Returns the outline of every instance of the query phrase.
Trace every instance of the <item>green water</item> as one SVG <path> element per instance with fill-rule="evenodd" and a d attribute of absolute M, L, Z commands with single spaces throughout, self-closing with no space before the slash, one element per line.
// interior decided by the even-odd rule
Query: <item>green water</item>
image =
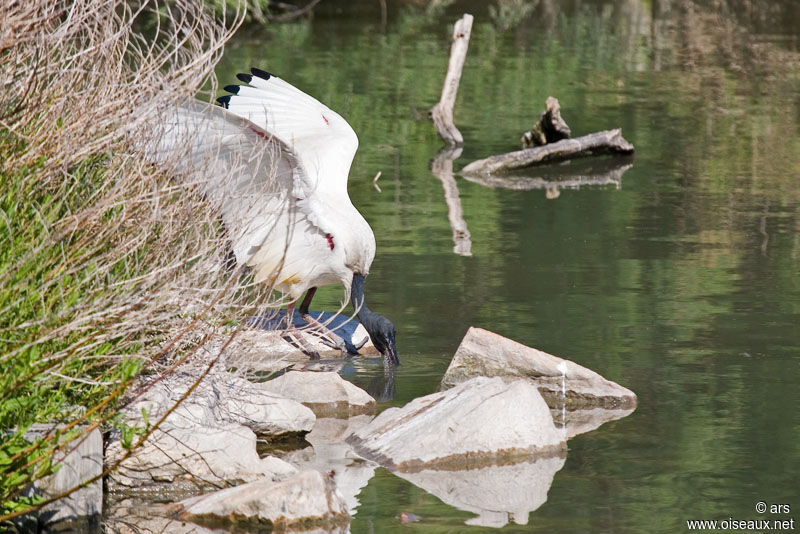
<path fill-rule="evenodd" d="M 565 465 L 556 473 L 544 504 L 530 513 L 526 526 L 510 522 L 502 532 L 684 532 L 690 519 L 800 519 L 800 93 L 800 8 L 796 2 L 717 2 L 718 11 L 688 1 L 548 2 L 491 4 L 459 2 L 437 10 L 389 2 L 383 18 L 380 1 L 321 2 L 310 21 L 241 30 L 217 72 L 222 84 L 235 82 L 235 73 L 257 65 L 297 85 L 342 114 L 358 133 L 361 143 L 350 176 L 350 196 L 375 230 L 378 250 L 366 288 L 371 307 L 395 321 L 402 364 L 397 376 L 395 405 L 434 391 L 468 326 L 479 326 L 586 366 L 638 393 L 639 407 L 632 415 L 570 440 Z M 557 96 L 574 136 L 619 126 L 637 151 L 619 184 L 561 190 L 558 198 L 548 199 L 544 190 L 496 189 L 456 177 L 464 219 L 471 236 L 471 256 L 455 255 L 442 182 L 429 171 L 441 143 L 425 113 L 438 99 L 446 66 L 452 22 L 465 10 L 476 16 L 454 118 L 466 141 L 456 169 L 475 159 L 516 148 L 519 136 L 542 111 L 547 96 Z M 380 469 L 358 496 L 361 503 L 349 529 L 353 532 L 481 532 L 488 529 L 464 525 L 474 514 L 453 508 L 414 485 Z M 345 368 L 346 376 L 363 387 L 382 371 L 378 364 Z M 313 307 L 335 309 L 342 290 L 326 287 Z M 791 505 L 789 514 L 756 513 L 757 501 Z M 419 522 L 403 525 L 396 517 L 403 511 L 418 515 Z M 574 168 L 563 165 L 557 172 L 567 177 Z M 381 172 L 378 193 L 371 179 Z"/>

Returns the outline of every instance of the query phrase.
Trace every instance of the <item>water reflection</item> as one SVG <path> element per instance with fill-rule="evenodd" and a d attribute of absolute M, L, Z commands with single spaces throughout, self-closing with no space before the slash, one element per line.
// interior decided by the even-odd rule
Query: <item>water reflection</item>
<path fill-rule="evenodd" d="M 556 473 L 564 466 L 565 457 L 540 458 L 525 462 L 460 471 L 425 470 L 413 473 L 396 472 L 395 474 L 434 495 L 450 506 L 478 515 L 466 521 L 465 524 L 497 528 L 502 527 L 511 521 L 517 524 L 524 525 L 528 523 L 529 513 L 537 509 L 546 502 L 548 493 Z"/>
<path fill-rule="evenodd" d="M 530 514 L 545 503 L 556 473 L 564 466 L 567 454 L 551 456 L 532 456 L 524 460 L 466 469 L 427 469 L 408 471 L 391 471 L 394 475 L 422 489 L 450 506 L 477 515 L 466 521 L 467 525 L 499 528 L 511 523 L 527 525 Z M 346 419 L 322 418 L 317 420 L 313 429 L 306 437 L 310 447 L 288 453 L 282 458 L 301 470 L 314 469 L 333 476 L 352 516 L 357 515 L 360 504 L 359 496 L 376 474 L 379 464 L 359 456 L 346 441 L 347 437 L 369 423 L 374 416 L 362 415 Z M 606 422 L 628 416 L 634 410 L 610 410 L 598 408 L 566 411 L 566 422 L 562 411 L 555 409 L 551 411 L 556 427 L 562 430 L 566 439 L 594 430 Z"/>
<path fill-rule="evenodd" d="M 463 175 L 465 180 L 491 188 L 501 188 L 515 190 L 530 190 L 541 189 L 545 190 L 548 198 L 558 198 L 560 190 L 567 189 L 577 190 L 589 186 L 604 186 L 611 185 L 618 189 L 622 187 L 622 175 L 634 166 L 629 158 L 613 158 L 587 164 L 571 164 L 560 166 L 550 166 L 537 168 L 524 174 L 476 175 Z"/>
<path fill-rule="evenodd" d="M 453 251 L 457 254 L 463 256 L 472 256 L 471 249 L 472 245 L 468 228 L 463 216 L 463 211 L 457 185 L 453 175 L 453 162 L 462 154 L 462 147 L 455 148 L 445 148 L 441 150 L 431 164 L 431 172 L 442 182 L 445 198 L 448 208 L 448 219 L 452 229 L 454 246 Z"/>
<path fill-rule="evenodd" d="M 332 473 L 338 490 L 342 494 L 350 514 L 354 515 L 359 505 L 358 495 L 374 475 L 378 464 L 361 458 L 353 452 L 351 447 L 345 443 L 345 438 L 371 421 L 373 417 L 369 415 L 360 415 L 349 419 L 321 418 L 317 420 L 312 430 L 306 437 L 306 441 L 313 446 L 289 453 L 283 459 L 302 470 L 314 469 L 326 474 Z"/>
<path fill-rule="evenodd" d="M 487 14 L 489 2 L 456 2 L 437 14 L 400 2 L 387 2 L 388 14 L 381 16 L 379 2 L 321 2 L 313 21 L 254 30 L 229 47 L 218 75 L 225 80 L 256 63 L 290 74 L 350 121 L 361 140 L 350 181 L 351 197 L 375 230 L 379 250 L 372 268 L 375 300 L 395 318 L 407 358 L 399 371 L 396 404 L 433 391 L 468 324 L 483 323 L 512 338 L 570 356 L 641 392 L 638 413 L 590 434 L 570 438 L 570 458 L 540 513 L 553 531 L 620 532 L 675 532 L 676 508 L 700 516 L 743 513 L 751 508 L 750 494 L 793 494 L 800 462 L 797 446 L 799 318 L 800 195 L 797 183 L 800 142 L 798 86 L 799 14 L 796 1 L 754 2 L 697 0 L 540 2 L 518 22 Z M 452 20 L 466 10 L 477 16 L 455 112 L 466 142 L 462 159 L 469 160 L 508 150 L 508 141 L 530 124 L 532 102 L 556 94 L 570 111 L 567 121 L 588 131 L 619 124 L 639 149 L 634 167 L 624 170 L 625 188 L 614 182 L 562 194 L 557 202 L 501 184 L 490 188 L 454 176 L 473 257 L 457 255 L 441 180 L 431 176 L 431 162 L 441 144 L 431 124 L 413 110 L 427 109 L 438 99 Z M 465 527 L 437 500 L 425 511 L 416 506 L 422 497 L 406 482 L 378 471 L 358 497 L 362 502 L 353 521 L 353 532 L 426 531 L 425 516 L 447 517 L 428 530 L 462 532 Z M 342 371 L 363 388 L 382 368 L 355 360 Z M 422 521 L 409 527 L 393 519 L 405 508 L 420 514 Z M 319 297 L 328 309 L 337 309 L 342 296 L 333 292 Z M 379 195 L 370 180 L 382 169 Z M 538 173 L 563 171 L 555 165 L 529 177 L 551 179 Z M 714 489 L 715 499 L 698 499 L 696 494 Z M 576 519 L 575 502 L 584 509 Z"/>

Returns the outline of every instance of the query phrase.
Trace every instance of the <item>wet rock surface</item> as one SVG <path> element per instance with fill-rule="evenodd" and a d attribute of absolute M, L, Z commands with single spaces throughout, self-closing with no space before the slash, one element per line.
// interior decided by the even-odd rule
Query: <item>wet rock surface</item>
<path fill-rule="evenodd" d="M 424 469 L 459 470 L 506 463 L 512 463 L 538 456 L 562 455 L 565 450 L 565 441 L 562 433 L 556 429 L 548 408 L 536 387 L 526 379 L 476 377 L 450 389 L 415 399 L 403 407 L 387 409 L 370 423 L 346 439 L 357 453 L 392 470 L 417 471 Z"/>
<path fill-rule="evenodd" d="M 574 362 L 557 357 L 519 343 L 484 329 L 471 327 L 461 342 L 441 383 L 442 388 L 449 388 L 478 376 L 513 376 L 526 378 L 535 383 L 550 408 L 559 409 L 564 403 L 563 386 L 566 390 L 566 409 L 571 410 L 588 408 L 631 409 L 636 407 L 636 395 L 631 391 Z"/>
<path fill-rule="evenodd" d="M 347 417 L 353 415 L 374 413 L 376 406 L 375 399 L 363 390 L 343 378 L 336 372 L 290 371 L 262 385 L 264 389 L 301 403 L 312 410 L 319 417 Z"/>
<path fill-rule="evenodd" d="M 214 526 L 220 526 L 233 520 L 239 525 L 251 523 L 261 526 L 285 527 L 300 526 L 314 527 L 347 523 L 350 517 L 345 502 L 332 479 L 314 470 L 298 473 L 276 483 L 270 480 L 261 480 L 180 501 L 175 508 L 175 513 L 182 519 Z"/>

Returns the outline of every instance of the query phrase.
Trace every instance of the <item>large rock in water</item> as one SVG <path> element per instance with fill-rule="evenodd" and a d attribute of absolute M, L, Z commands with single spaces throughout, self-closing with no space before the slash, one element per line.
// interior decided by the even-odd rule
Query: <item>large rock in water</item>
<path fill-rule="evenodd" d="M 290 371 L 270 381 L 263 383 L 262 387 L 266 390 L 296 401 L 311 409 L 317 417 L 341 417 L 345 418 L 352 415 L 374 413 L 376 406 L 376 402 L 368 393 L 344 379 L 337 372 Z"/>
<path fill-rule="evenodd" d="M 518 461 L 536 456 L 551 456 L 565 453 L 565 441 L 561 432 L 556 429 L 548 408 L 535 386 L 526 380 L 478 377 L 463 383 L 449 390 L 417 398 L 401 408 L 388 408 L 370 423 L 353 434 L 347 440 L 358 454 L 394 470 L 413 471 L 424 469 L 438 469 L 457 470 Z"/>
<path fill-rule="evenodd" d="M 348 510 L 332 479 L 314 470 L 308 470 L 276 483 L 265 479 L 185 500 L 177 504 L 178 515 L 185 520 L 218 525 L 222 522 L 234 520 L 237 526 L 246 526 L 249 522 L 259 527 L 270 526 L 282 529 L 294 527 L 333 526 L 350 522 Z"/>
<path fill-rule="evenodd" d="M 478 376 L 509 376 L 524 377 L 534 382 L 550 408 L 560 408 L 564 403 L 563 387 L 566 391 L 566 410 L 590 408 L 620 409 L 628 410 L 636 407 L 636 395 L 631 391 L 574 362 L 557 357 L 519 343 L 484 329 L 471 327 L 460 344 L 441 382 L 442 388 L 450 388 Z"/>

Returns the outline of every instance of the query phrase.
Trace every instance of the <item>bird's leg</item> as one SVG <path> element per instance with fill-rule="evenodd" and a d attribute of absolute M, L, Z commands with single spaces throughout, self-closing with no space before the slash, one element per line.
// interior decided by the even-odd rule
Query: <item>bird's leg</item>
<path fill-rule="evenodd" d="M 294 323 L 293 316 L 294 318 L 295 301 L 291 301 L 287 306 L 285 318 L 287 331 L 294 329 Z"/>
<path fill-rule="evenodd" d="M 315 293 L 317 289 L 316 287 L 310 287 L 307 291 L 298 311 L 300 312 L 301 316 L 308 315 L 309 311 L 309 307 Z"/>
<path fill-rule="evenodd" d="M 303 337 L 301 332 L 294 326 L 294 315 L 295 301 L 291 301 L 287 306 L 286 315 L 286 320 L 287 328 L 282 338 L 311 358 L 309 359 L 316 360 L 320 359 L 319 353 L 313 349 Z"/>
<path fill-rule="evenodd" d="M 330 347 L 339 349 L 343 354 L 352 354 L 348 348 L 342 337 L 335 333 L 315 318 L 310 315 L 309 311 L 309 307 L 317 288 L 312 286 L 307 292 L 302 302 L 298 311 L 306 323 L 314 327 L 318 330 L 320 341 Z"/>

